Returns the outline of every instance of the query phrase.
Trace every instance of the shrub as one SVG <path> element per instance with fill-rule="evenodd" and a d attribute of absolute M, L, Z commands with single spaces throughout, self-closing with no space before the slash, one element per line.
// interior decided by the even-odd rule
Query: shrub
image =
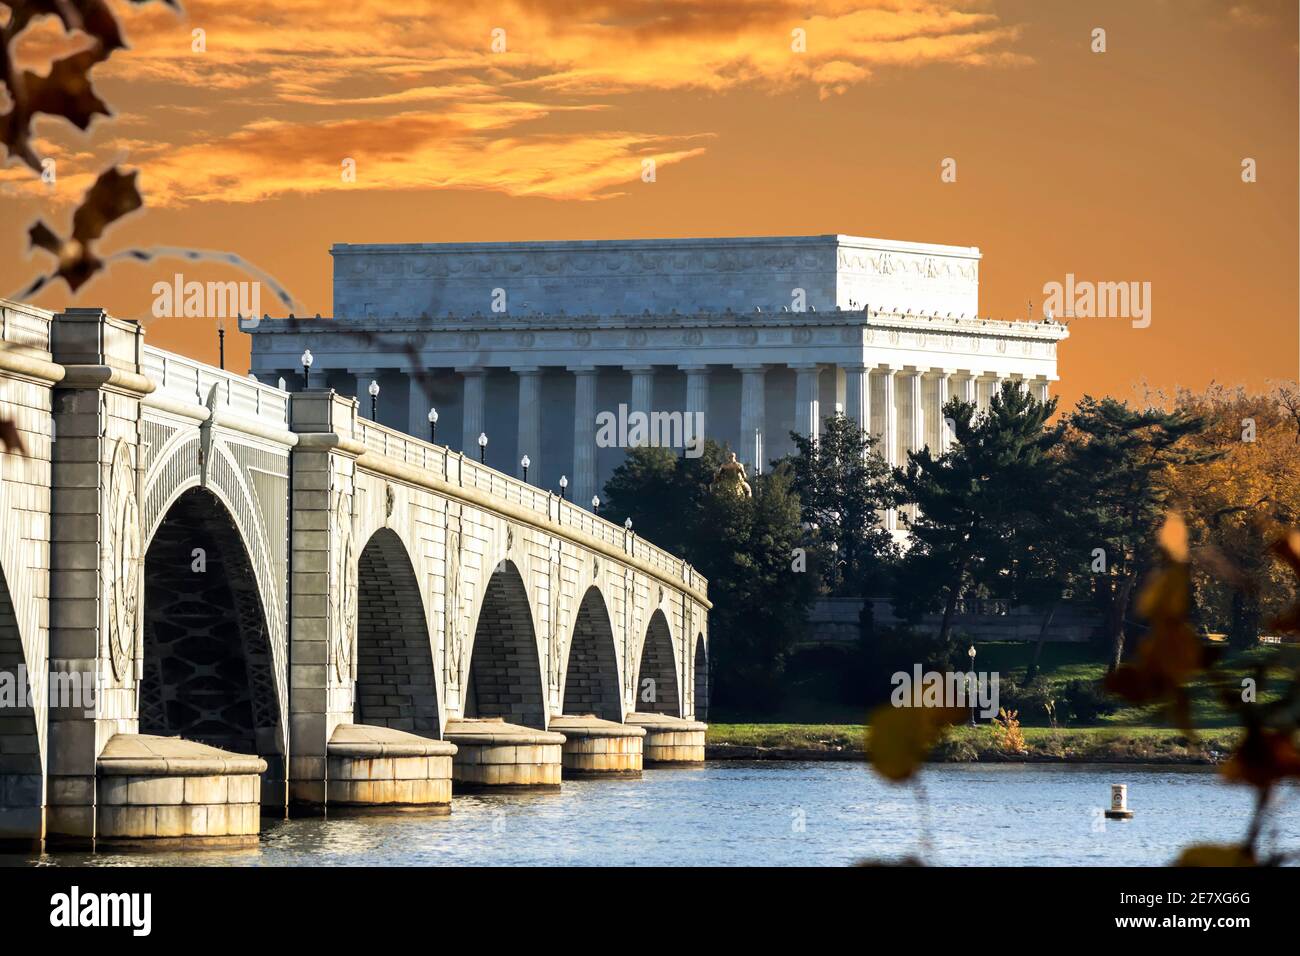
<path fill-rule="evenodd" d="M 1067 682 L 1058 689 L 1058 713 L 1075 721 L 1086 723 L 1094 722 L 1100 717 L 1114 712 L 1117 708 L 1117 703 L 1103 689 L 1100 682 L 1080 679 Z"/>
<path fill-rule="evenodd" d="M 1018 712 L 1014 710 L 1009 711 L 1002 707 L 990 725 L 995 744 L 1000 750 L 1010 753 L 1024 753 L 1027 749 L 1027 744 L 1020 727 Z"/>

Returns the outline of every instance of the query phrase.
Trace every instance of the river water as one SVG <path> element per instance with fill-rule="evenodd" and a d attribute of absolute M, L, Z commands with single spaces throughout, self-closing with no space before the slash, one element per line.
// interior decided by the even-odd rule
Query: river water
<path fill-rule="evenodd" d="M 885 783 L 858 763 L 725 761 L 688 769 L 648 770 L 641 780 L 566 781 L 560 793 L 456 796 L 451 816 L 314 819 L 264 824 L 260 847 L 233 852 L 211 850 L 155 854 L 48 854 L 39 858 L 0 857 L 0 862 L 33 864 L 334 866 L 345 865 L 843 865 L 866 859 L 894 859 L 915 854 L 934 865 L 1162 865 L 1174 860 L 1180 847 L 1196 842 L 1232 842 L 1245 832 L 1253 795 L 1247 789 L 1228 785 L 1206 769 L 1120 766 L 939 764 L 925 767 L 921 789 Z M 1294 798 L 1277 806 L 1271 845 L 1300 849 L 1300 803 Z M 1128 783 L 1133 820 L 1120 823 L 1101 819 L 1111 783 Z"/>

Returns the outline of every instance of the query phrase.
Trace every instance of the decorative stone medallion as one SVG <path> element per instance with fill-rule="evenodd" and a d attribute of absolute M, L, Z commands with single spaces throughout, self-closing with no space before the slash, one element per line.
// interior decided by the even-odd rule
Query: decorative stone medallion
<path fill-rule="evenodd" d="M 444 617 L 444 636 L 445 650 L 449 658 L 447 673 L 448 682 L 454 686 L 459 686 L 463 634 L 460 621 L 460 587 L 461 543 L 459 531 L 449 527 L 447 539 Z"/>
<path fill-rule="evenodd" d="M 108 611 L 108 650 L 114 677 L 120 682 L 128 682 L 136 655 L 136 631 L 140 574 L 141 548 L 138 505 L 135 493 L 135 477 L 125 440 L 119 439 L 114 452 L 110 473 L 108 539 L 103 573 L 107 577 Z"/>
<path fill-rule="evenodd" d="M 335 582 L 338 592 L 335 596 L 334 658 L 337 680 L 342 681 L 354 678 L 354 647 L 356 631 L 357 564 L 354 555 L 352 506 L 353 500 L 352 494 L 340 492 L 337 501 L 335 519 L 338 542 Z"/>

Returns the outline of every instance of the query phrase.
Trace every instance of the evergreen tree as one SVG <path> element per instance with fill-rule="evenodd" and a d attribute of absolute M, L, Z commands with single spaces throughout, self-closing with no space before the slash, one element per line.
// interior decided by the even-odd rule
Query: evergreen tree
<path fill-rule="evenodd" d="M 880 520 L 880 515 L 895 502 L 896 491 L 891 468 L 876 449 L 879 439 L 866 433 L 855 420 L 839 414 L 824 419 L 821 436 L 814 438 L 790 432 L 798 452 L 790 460 L 793 471 L 794 487 L 802 504 L 802 520 L 817 529 L 810 537 L 820 545 L 819 564 L 827 590 L 835 594 L 868 594 L 874 584 L 881 582 L 886 565 L 895 555 L 893 539 Z"/>
<path fill-rule="evenodd" d="M 911 529 L 912 543 L 901 564 L 894 603 L 901 615 L 913 620 L 925 612 L 942 607 L 943 617 L 938 636 L 941 645 L 947 642 L 959 598 L 980 588 L 1006 593 L 1015 600 L 1017 584 L 1026 585 L 1036 525 L 1051 497 L 1052 450 L 1061 440 L 1062 428 L 1046 425 L 1055 408 L 1055 400 L 1040 402 L 1010 380 L 992 397 L 988 411 L 978 415 L 974 405 L 955 398 L 944 405 L 943 414 L 953 422 L 954 440 L 950 450 L 936 457 L 928 447 L 908 453 L 908 465 L 895 471 L 901 490 L 901 502 L 919 506 L 916 518 L 905 518 Z"/>
<path fill-rule="evenodd" d="M 1089 545 L 1098 596 L 1106 610 L 1106 632 L 1112 670 L 1123 661 L 1126 641 L 1126 623 L 1136 583 L 1156 559 L 1155 534 L 1163 519 L 1170 494 L 1167 479 L 1171 472 L 1214 460 L 1218 453 L 1186 441 L 1206 429 L 1206 419 L 1179 409 L 1170 413 L 1155 407 L 1140 411 L 1112 398 L 1095 399 L 1085 395 L 1069 418 L 1070 438 L 1064 476 L 1080 514 L 1085 543 Z"/>
<path fill-rule="evenodd" d="M 727 487 L 709 488 L 727 450 L 708 440 L 700 458 L 684 458 L 662 448 L 633 448 L 606 485 L 602 516 L 619 523 L 630 516 L 638 533 L 688 561 L 709 579 L 711 696 L 713 705 L 742 709 L 772 710 L 780 703 L 782 677 L 791 645 L 803 627 L 815 590 L 814 576 L 805 571 L 796 551 L 801 542 L 800 509 L 789 466 L 783 465 L 761 477 L 750 476 L 754 497 L 740 497 Z"/>

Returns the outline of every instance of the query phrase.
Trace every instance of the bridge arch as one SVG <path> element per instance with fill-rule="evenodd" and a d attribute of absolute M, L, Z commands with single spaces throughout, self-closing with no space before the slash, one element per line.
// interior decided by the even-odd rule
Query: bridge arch
<path fill-rule="evenodd" d="M 197 489 L 216 500 L 235 530 L 253 576 L 266 627 L 281 713 L 288 712 L 286 576 L 289 502 L 286 460 L 282 454 L 216 440 L 205 448 L 199 429 L 164 429 L 158 422 L 144 421 L 141 429 L 163 445 L 146 464 L 140 510 L 142 541 L 151 542 L 178 502 Z"/>
<path fill-rule="evenodd" d="M 678 676 L 677 657 L 668 620 L 662 609 L 656 609 L 650 619 L 642 645 L 636 685 L 636 709 L 641 712 L 657 713 L 681 716 L 681 694 Z"/>
<path fill-rule="evenodd" d="M 707 720 L 709 703 L 709 669 L 707 648 L 704 635 L 701 631 L 695 638 L 693 681 L 694 697 L 694 719 L 702 721 Z"/>
<path fill-rule="evenodd" d="M 603 719 L 621 722 L 624 716 L 620 685 L 617 646 L 608 607 L 599 587 L 593 583 L 587 590 L 578 608 L 574 626 L 567 648 L 562 701 L 564 714 L 594 714 Z"/>
<path fill-rule="evenodd" d="M 506 559 L 497 564 L 484 591 L 469 649 L 470 657 L 464 712 L 468 718 L 501 717 L 508 721 L 538 728 L 546 727 L 546 690 L 529 595 L 520 571 L 513 561 Z"/>
<path fill-rule="evenodd" d="M 157 525 L 144 556 L 143 664 L 139 711 L 140 733 L 182 737 L 237 752 L 260 754 L 275 768 L 286 751 L 283 714 L 283 677 L 275 661 L 268 618 L 250 555 L 230 510 L 214 491 L 194 486 L 176 496 Z"/>
<path fill-rule="evenodd" d="M 359 555 L 358 566 L 357 671 L 353 719 L 358 723 L 394 728 L 432 737 L 440 737 L 440 709 L 433 648 L 418 577 L 404 542 L 394 530 L 384 527 L 374 532 Z"/>
<path fill-rule="evenodd" d="M 36 703 L 30 694 L 40 683 L 39 665 L 34 668 L 25 653 L 20 624 L 4 570 L 0 566 L 0 844 L 10 839 L 24 841 L 41 832 L 40 821 L 44 799 L 42 748 L 37 721 Z"/>

